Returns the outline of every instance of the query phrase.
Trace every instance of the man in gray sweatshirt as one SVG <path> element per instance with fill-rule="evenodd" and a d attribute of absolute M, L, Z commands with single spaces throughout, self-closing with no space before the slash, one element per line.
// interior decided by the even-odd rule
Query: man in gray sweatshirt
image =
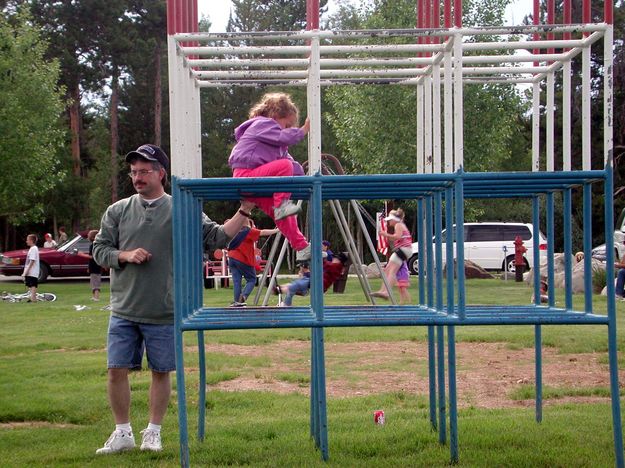
<path fill-rule="evenodd" d="M 125 155 L 130 167 L 129 175 L 137 194 L 110 205 L 102 218 L 100 230 L 94 241 L 93 256 L 98 264 L 110 269 L 111 309 L 107 341 L 108 394 L 116 428 L 104 445 L 96 453 L 105 454 L 134 449 L 135 443 L 129 418 L 130 410 L 130 389 L 128 376 L 129 370 L 140 368 L 144 349 L 152 376 L 149 397 L 149 425 L 142 433 L 141 450 L 162 451 L 160 430 L 171 393 L 170 372 L 175 370 L 173 280 L 172 197 L 165 192 L 169 159 L 160 147 L 148 143 Z M 230 239 L 246 224 L 254 204 L 243 201 L 239 210 L 223 225 L 219 225 L 204 215 L 202 222 L 204 246 L 208 250 L 225 247 Z"/>

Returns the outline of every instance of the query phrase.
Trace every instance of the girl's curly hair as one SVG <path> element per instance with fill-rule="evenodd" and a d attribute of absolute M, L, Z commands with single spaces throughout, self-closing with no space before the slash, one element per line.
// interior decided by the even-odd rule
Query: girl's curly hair
<path fill-rule="evenodd" d="M 293 102 L 288 94 L 284 93 L 268 93 L 263 96 L 261 100 L 253 106 L 249 113 L 249 118 L 252 118 L 262 116 L 276 119 L 288 117 L 295 114 L 296 125 L 299 120 L 299 111 L 297 107 Z"/>

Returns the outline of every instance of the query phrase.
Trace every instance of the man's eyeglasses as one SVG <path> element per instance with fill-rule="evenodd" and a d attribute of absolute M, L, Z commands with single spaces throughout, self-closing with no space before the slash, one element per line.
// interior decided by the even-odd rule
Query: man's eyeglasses
<path fill-rule="evenodd" d="M 154 172 L 158 172 L 155 170 L 148 170 L 142 169 L 144 170 L 131 170 L 128 174 L 129 177 L 132 178 L 139 176 L 143 177 Z"/>

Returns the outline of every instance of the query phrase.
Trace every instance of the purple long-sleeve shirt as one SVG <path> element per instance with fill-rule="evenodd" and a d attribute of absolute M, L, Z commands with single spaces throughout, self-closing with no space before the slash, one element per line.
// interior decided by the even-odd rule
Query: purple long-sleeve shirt
<path fill-rule="evenodd" d="M 254 117 L 235 128 L 235 138 L 237 142 L 230 155 L 228 162 L 232 169 L 242 168 L 247 169 L 253 169 L 270 162 L 280 159 L 288 159 L 294 162 L 294 174 L 299 175 L 303 174 L 301 167 L 288 152 L 288 146 L 304 140 L 305 134 L 300 128 L 288 128 L 282 129 L 278 123 L 273 119 L 265 117 Z"/>

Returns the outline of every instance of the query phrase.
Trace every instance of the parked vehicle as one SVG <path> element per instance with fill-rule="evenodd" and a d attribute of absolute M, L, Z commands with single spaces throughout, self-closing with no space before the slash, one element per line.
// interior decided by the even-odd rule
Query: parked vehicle
<path fill-rule="evenodd" d="M 79 252 L 89 253 L 90 241 L 78 234 L 60 246 L 56 249 L 52 248 L 39 248 L 40 266 L 39 282 L 45 282 L 49 276 L 57 277 L 80 276 L 88 276 L 88 265 L 89 259 L 76 254 Z M 7 276 L 18 276 L 22 274 L 28 249 L 22 249 L 2 253 L 0 260 L 0 274 Z"/>
<path fill-rule="evenodd" d="M 533 267 L 533 225 L 522 223 L 490 222 L 481 223 L 464 223 L 464 254 L 465 260 L 470 260 L 485 269 L 492 270 L 506 270 L 510 272 L 515 272 L 514 252 L 515 253 L 514 243 L 515 237 L 520 236 L 527 250 L 524 255 L 525 269 L 527 270 Z M 418 274 L 418 242 L 414 242 L 413 247 L 413 254 L 408 261 L 408 266 L 411 274 Z M 541 256 L 546 255 L 547 241 L 545 236 L 539 231 L 539 247 Z M 441 236 L 443 247 L 443 262 L 446 258 L 446 230 L 442 230 Z M 454 256 L 456 246 L 454 241 Z"/>
<path fill-rule="evenodd" d="M 614 238 L 615 248 L 617 244 L 622 247 L 625 241 L 625 209 L 623 209 L 619 215 L 617 219 L 615 225 Z"/>
<path fill-rule="evenodd" d="M 606 258 L 606 244 L 602 244 L 592 249 L 591 254 L 592 258 L 605 262 Z M 614 257 L 615 261 L 622 259 L 625 254 L 625 244 L 622 242 L 619 243 L 615 241 L 614 244 Z"/>

